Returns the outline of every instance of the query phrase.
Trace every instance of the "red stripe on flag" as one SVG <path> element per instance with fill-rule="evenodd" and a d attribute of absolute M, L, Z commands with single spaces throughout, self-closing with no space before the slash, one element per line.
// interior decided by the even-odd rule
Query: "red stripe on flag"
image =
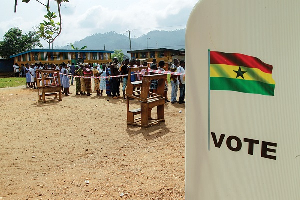
<path fill-rule="evenodd" d="M 226 53 L 214 51 L 210 51 L 210 64 L 224 64 L 229 65 L 242 66 L 250 68 L 257 68 L 261 70 L 263 72 L 271 74 L 272 72 L 273 66 L 265 63 L 263 62 L 259 59 L 255 57 L 237 53 Z"/>

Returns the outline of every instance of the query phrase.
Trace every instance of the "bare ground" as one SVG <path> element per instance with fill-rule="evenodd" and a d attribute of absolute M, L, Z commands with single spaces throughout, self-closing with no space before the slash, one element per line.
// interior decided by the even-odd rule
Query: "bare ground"
<path fill-rule="evenodd" d="M 184 199 L 185 153 L 185 106 L 181 104 L 175 104 L 167 103 L 165 107 L 165 122 L 148 128 L 142 128 L 134 126 L 126 126 L 126 102 L 122 99 L 113 99 L 109 97 L 96 97 L 95 92 L 91 97 L 74 95 L 75 86 L 71 86 L 70 90 L 72 94 L 61 101 L 49 101 L 45 103 L 37 103 L 37 90 L 21 87 L 0 89 L 0 139 L 1 143 L 0 154 L 0 199 Z M 137 102 L 131 101 L 137 106 Z"/>

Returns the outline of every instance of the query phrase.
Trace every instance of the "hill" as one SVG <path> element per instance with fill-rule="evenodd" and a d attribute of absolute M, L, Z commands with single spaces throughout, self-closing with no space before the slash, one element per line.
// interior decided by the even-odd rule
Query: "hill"
<path fill-rule="evenodd" d="M 178 49 L 185 48 L 185 29 L 179 29 L 181 30 L 169 31 L 158 31 L 160 30 L 153 31 L 136 38 L 131 38 L 131 44 L 132 50 L 143 49 L 147 49 L 147 44 L 149 49 L 161 48 L 165 48 Z M 109 32 L 105 33 L 98 33 L 87 37 L 79 41 L 74 42 L 74 46 L 80 48 L 87 45 L 87 49 L 101 49 L 112 50 L 121 49 L 125 53 L 130 50 L 129 45 L 129 39 L 128 35 L 120 34 L 113 32 Z M 66 46 L 61 48 L 67 48 Z"/>

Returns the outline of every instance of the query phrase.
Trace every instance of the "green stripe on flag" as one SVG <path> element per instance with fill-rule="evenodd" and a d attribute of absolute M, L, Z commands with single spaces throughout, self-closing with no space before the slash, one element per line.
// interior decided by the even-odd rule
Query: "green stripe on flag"
<path fill-rule="evenodd" d="M 257 81 L 250 80 L 236 79 L 220 77 L 210 77 L 210 89 L 213 90 L 228 90 L 241 92 L 248 93 L 260 94 L 265 95 L 274 96 L 274 94 L 275 84 L 269 84 Z"/>

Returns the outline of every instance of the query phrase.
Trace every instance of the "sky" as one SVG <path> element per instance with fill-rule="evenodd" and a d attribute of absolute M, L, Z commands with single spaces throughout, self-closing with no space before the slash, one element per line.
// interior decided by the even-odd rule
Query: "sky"
<path fill-rule="evenodd" d="M 122 0 L 69 0 L 69 3 L 62 3 L 61 9 L 62 17 L 62 34 L 54 41 L 54 47 L 63 46 L 73 43 L 93 34 L 114 31 L 121 34 L 128 35 L 129 30 L 131 33 L 131 37 L 138 37 L 153 30 L 173 30 L 186 28 L 187 21 L 192 10 L 199 0 Z M 47 9 L 35 0 L 32 0 L 28 3 L 23 3 L 22 0 L 18 0 L 17 10 L 14 14 L 14 0 L 1 0 L 2 4 L 0 10 L 1 14 L 0 29 L 0 40 L 2 40 L 4 35 L 10 28 L 17 27 L 25 33 L 32 31 L 43 21 Z M 52 12 L 57 12 L 57 7 L 54 0 L 50 0 L 50 7 Z M 47 43 L 41 40 L 42 44 L 47 48 Z M 48 1 L 45 0 L 38 0 L 44 3 Z"/>

